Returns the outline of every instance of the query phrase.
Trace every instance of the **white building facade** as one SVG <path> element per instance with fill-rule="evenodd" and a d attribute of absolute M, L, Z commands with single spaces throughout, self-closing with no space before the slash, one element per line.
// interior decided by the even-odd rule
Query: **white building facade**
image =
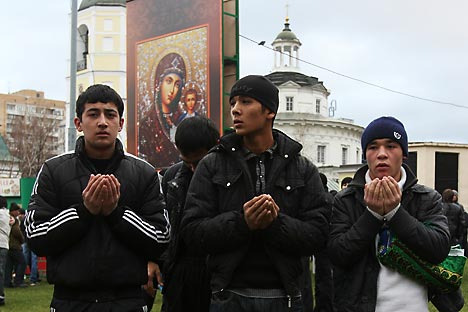
<path fill-rule="evenodd" d="M 363 130 L 361 126 L 354 124 L 353 120 L 333 117 L 334 106 L 329 104 L 328 98 L 330 93 L 320 80 L 314 77 L 301 73 L 298 60 L 301 43 L 294 33 L 290 30 L 288 17 L 286 19 L 285 27 L 278 35 L 272 44 L 275 53 L 273 71 L 265 76 L 272 81 L 279 89 L 280 106 L 275 121 L 274 127 L 284 132 L 301 143 L 303 147 L 302 154 L 307 157 L 318 166 L 320 171 L 327 175 L 329 182 L 329 188 L 336 189 L 340 180 L 342 171 L 339 167 L 359 167 L 362 163 L 362 151 L 360 141 Z"/>

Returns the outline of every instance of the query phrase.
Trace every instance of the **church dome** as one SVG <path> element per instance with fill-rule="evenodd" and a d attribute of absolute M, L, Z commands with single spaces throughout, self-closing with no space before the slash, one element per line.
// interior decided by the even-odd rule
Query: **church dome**
<path fill-rule="evenodd" d="M 83 0 L 78 10 L 79 11 L 86 9 L 93 6 L 126 6 L 126 0 Z"/>
<path fill-rule="evenodd" d="M 301 44 L 299 40 L 295 34 L 293 33 L 289 27 L 289 20 L 290 19 L 286 18 L 285 26 L 283 30 L 277 36 L 273 43 L 275 43 L 281 41 L 293 41 L 299 44 L 300 45 Z"/>

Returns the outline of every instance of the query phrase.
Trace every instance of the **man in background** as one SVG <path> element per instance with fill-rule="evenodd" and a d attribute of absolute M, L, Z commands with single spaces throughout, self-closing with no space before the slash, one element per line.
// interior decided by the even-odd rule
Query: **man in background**
<path fill-rule="evenodd" d="M 21 207 L 13 201 L 10 205 L 10 216 L 12 217 L 11 224 L 11 229 L 9 239 L 9 247 L 7 260 L 6 264 L 5 275 L 5 287 L 24 287 L 28 286 L 24 283 L 24 277 L 26 266 L 24 255 L 22 251 L 22 244 L 24 243 L 25 239 L 20 227 L 20 211 Z M 15 273 L 13 279 L 13 272 Z"/>
<path fill-rule="evenodd" d="M 328 248 L 329 255 L 332 262 L 335 292 L 335 306 L 338 311 L 376 311 L 383 312 L 406 311 L 428 311 L 428 286 L 419 283 L 387 267 L 379 262 L 376 255 L 379 240 L 383 240 L 390 235 L 395 235 L 419 257 L 431 263 L 437 264 L 446 258 L 450 248 L 448 226 L 443 211 L 440 193 L 417 183 L 417 178 L 403 162 L 408 156 L 408 140 L 406 131 L 402 123 L 397 118 L 384 116 L 372 121 L 365 129 L 361 138 L 361 144 L 367 163 L 357 171 L 348 187 L 335 195 Z"/>
<path fill-rule="evenodd" d="M 199 116 L 183 119 L 177 128 L 175 136 L 175 143 L 180 155 L 181 162 L 172 166 L 165 172 L 162 182 L 162 188 L 170 218 L 171 228 L 171 241 L 165 255 L 163 271 L 164 283 L 163 295 L 165 311 L 170 312 L 199 311 L 208 311 L 211 297 L 210 278 L 206 265 L 207 253 L 196 245 L 187 244 L 180 234 L 180 225 L 184 211 L 186 197 L 189 186 L 196 168 L 201 159 L 218 143 L 220 134 L 215 125 L 210 119 Z"/>
<path fill-rule="evenodd" d="M 29 286 L 35 286 L 39 281 L 39 276 L 37 258 L 36 254 L 30 250 L 28 242 L 26 240 L 22 245 L 22 249 L 25 261 L 25 266 L 30 268 L 29 275 Z M 25 238 L 26 236 L 26 231 L 24 221 L 25 223 L 25 210 L 21 207 L 19 216 L 20 224 L 20 228 L 22 233 Z"/>
<path fill-rule="evenodd" d="M 351 184 L 352 178 L 350 177 L 346 177 L 342 179 L 341 184 L 341 189 L 345 189 L 349 184 L 350 182 Z"/>
<path fill-rule="evenodd" d="M 333 277 L 332 268 L 327 249 L 325 249 L 314 254 L 315 264 L 315 305 L 314 312 L 335 312 L 333 302 L 334 298 Z M 320 177 L 326 194 L 327 201 L 331 207 L 334 197 L 328 190 L 328 180 L 325 174 L 320 173 Z"/>
<path fill-rule="evenodd" d="M 4 284 L 6 263 L 8 254 L 9 244 L 9 237 L 11 228 L 10 221 L 10 215 L 7 209 L 7 203 L 6 199 L 2 196 L 0 196 L 0 305 L 5 305 L 5 299 Z"/>

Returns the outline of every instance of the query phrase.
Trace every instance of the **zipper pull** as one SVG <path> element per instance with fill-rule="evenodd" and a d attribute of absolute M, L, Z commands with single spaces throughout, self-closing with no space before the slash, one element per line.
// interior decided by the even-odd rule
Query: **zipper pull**
<path fill-rule="evenodd" d="M 289 295 L 287 295 L 288 301 L 288 308 L 291 308 L 291 304 L 292 306 L 291 301 L 291 296 Z"/>

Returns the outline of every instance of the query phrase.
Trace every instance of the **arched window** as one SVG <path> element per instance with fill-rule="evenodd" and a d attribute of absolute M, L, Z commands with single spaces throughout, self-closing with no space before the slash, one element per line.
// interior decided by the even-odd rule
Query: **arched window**
<path fill-rule="evenodd" d="M 89 52 L 88 48 L 89 40 L 89 31 L 87 26 L 83 24 L 78 27 L 77 46 L 77 71 L 79 71 L 87 69 L 87 56 Z"/>

